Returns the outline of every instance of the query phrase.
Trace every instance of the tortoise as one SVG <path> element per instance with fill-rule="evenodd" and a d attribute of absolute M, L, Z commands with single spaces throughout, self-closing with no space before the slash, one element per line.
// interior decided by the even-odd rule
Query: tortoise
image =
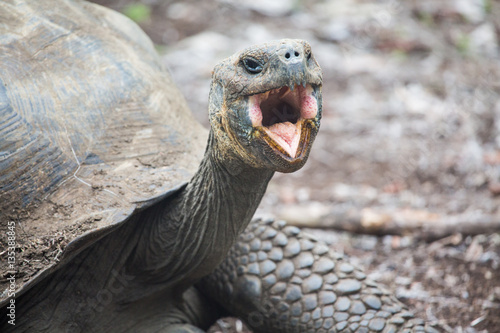
<path fill-rule="evenodd" d="M 401 303 L 369 279 L 361 270 L 314 238 L 281 221 L 251 219 L 274 172 L 298 171 L 305 163 L 319 128 L 322 111 L 322 73 L 307 41 L 287 39 L 250 47 L 220 62 L 213 71 L 209 105 L 210 132 L 193 120 L 184 100 L 164 68 L 150 40 L 133 22 L 113 11 L 84 1 L 18 1 L 0 2 L 0 157 L 2 235 L 6 235 L 2 261 L 3 285 L 0 326 L 4 332 L 202 332 L 223 315 L 239 316 L 258 332 L 371 332 L 424 329 L 424 322 L 413 318 Z"/>

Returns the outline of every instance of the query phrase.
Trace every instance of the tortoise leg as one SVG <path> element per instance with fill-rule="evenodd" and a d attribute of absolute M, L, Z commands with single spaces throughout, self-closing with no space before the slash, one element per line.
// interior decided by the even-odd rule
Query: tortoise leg
<path fill-rule="evenodd" d="M 331 251 L 326 244 L 318 241 L 293 226 L 286 226 L 285 221 L 254 221 L 247 228 L 224 261 L 214 272 L 199 283 L 198 287 L 221 304 L 230 313 L 241 318 L 256 331 L 263 332 L 439 332 L 422 321 L 414 318 L 401 302 L 366 277 L 362 270 L 349 263 L 343 255 Z"/>
<path fill-rule="evenodd" d="M 164 314 L 164 321 L 167 326 L 154 331 L 157 333 L 203 333 L 222 316 L 223 309 L 216 303 L 212 300 L 209 299 L 194 287 L 190 287 L 182 296 L 182 301 L 175 307 L 171 308 L 168 312 Z"/>
<path fill-rule="evenodd" d="M 203 333 L 207 332 L 195 326 L 188 324 L 177 324 L 175 325 L 170 326 L 164 330 L 159 331 L 156 333 Z"/>

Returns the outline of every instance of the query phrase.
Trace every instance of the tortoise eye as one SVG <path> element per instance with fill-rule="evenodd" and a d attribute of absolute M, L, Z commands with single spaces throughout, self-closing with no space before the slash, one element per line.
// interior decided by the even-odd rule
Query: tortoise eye
<path fill-rule="evenodd" d="M 260 73 L 263 69 L 263 65 L 258 61 L 252 58 L 246 58 L 242 60 L 242 62 L 243 64 L 248 73 L 252 74 L 256 74 Z"/>

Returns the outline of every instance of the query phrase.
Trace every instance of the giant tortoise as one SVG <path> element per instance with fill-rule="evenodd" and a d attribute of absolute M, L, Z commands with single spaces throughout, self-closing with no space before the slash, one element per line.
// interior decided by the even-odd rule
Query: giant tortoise
<path fill-rule="evenodd" d="M 321 71 L 307 42 L 288 39 L 251 47 L 222 61 L 214 68 L 209 105 L 210 132 L 195 122 L 156 53 L 151 42 L 135 24 L 119 14 L 89 2 L 62 0 L 10 0 L 0 2 L 0 162 L 2 252 L 1 332 L 202 332 L 223 315 L 239 316 L 257 332 L 373 332 L 420 331 L 426 325 L 411 315 L 400 302 L 368 279 L 362 271 L 322 243 L 281 221 L 250 221 L 274 172 L 292 172 L 304 166 L 321 119 Z"/>

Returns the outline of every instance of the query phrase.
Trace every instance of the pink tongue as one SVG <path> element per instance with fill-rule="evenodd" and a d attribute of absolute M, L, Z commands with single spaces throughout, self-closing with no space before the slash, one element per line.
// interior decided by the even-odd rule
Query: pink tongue
<path fill-rule="evenodd" d="M 291 145 L 295 135 L 296 131 L 296 125 L 289 122 L 284 122 L 286 123 L 277 123 L 269 127 L 269 130 L 283 139 L 289 145 Z"/>

